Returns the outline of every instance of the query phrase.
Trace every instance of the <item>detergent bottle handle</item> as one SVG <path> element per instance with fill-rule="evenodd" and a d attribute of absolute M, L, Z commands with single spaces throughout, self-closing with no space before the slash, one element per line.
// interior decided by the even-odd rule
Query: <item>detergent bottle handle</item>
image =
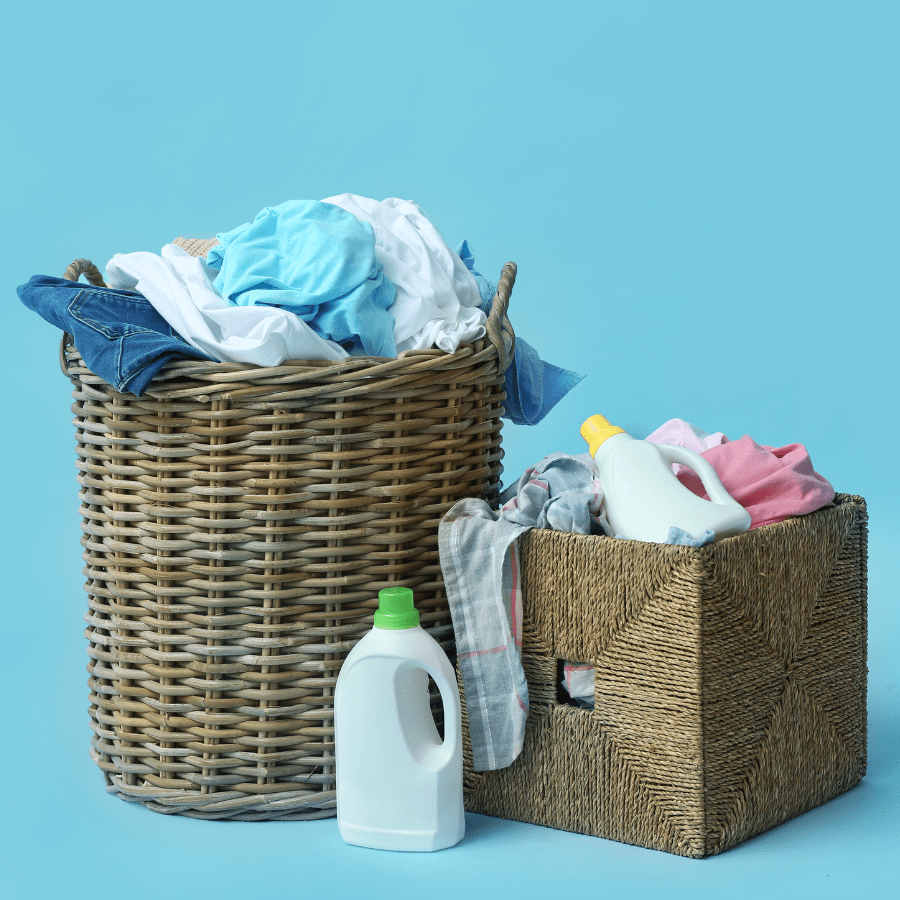
<path fill-rule="evenodd" d="M 443 746 L 445 754 L 443 765 L 448 764 L 452 759 L 457 747 L 462 742 L 461 727 L 461 708 L 459 690 L 455 677 L 448 680 L 444 673 L 438 673 L 441 677 L 433 674 L 432 677 L 439 689 L 444 707 L 444 742 Z"/>
<path fill-rule="evenodd" d="M 436 770 L 440 770 L 452 761 L 455 751 L 462 741 L 461 726 L 461 706 L 458 686 L 453 671 L 446 658 L 442 659 L 406 661 L 407 665 L 424 670 L 434 681 L 440 692 L 444 711 L 444 737 L 440 752 L 432 763 Z"/>
<path fill-rule="evenodd" d="M 715 503 L 736 506 L 741 506 L 725 489 L 712 465 L 699 454 L 686 448 L 672 445 L 658 444 L 657 447 L 665 458 L 671 463 L 681 463 L 694 471 L 699 477 L 710 499 Z"/>

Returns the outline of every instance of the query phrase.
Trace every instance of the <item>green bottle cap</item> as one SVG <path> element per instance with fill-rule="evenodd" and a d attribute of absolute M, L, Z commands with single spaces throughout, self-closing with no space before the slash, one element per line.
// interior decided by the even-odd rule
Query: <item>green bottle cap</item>
<path fill-rule="evenodd" d="M 412 628 L 419 625 L 419 615 L 414 606 L 412 589 L 403 587 L 383 589 L 379 591 L 379 607 L 374 616 L 374 624 L 376 628 L 395 630 Z"/>

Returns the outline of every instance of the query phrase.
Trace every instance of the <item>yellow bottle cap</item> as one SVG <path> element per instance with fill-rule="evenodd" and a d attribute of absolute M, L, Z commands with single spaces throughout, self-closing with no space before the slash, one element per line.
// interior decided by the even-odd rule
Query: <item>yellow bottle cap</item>
<path fill-rule="evenodd" d="M 593 415 L 582 424 L 580 431 L 582 437 L 587 441 L 591 456 L 595 454 L 602 443 L 612 436 L 619 433 L 626 433 L 621 427 L 611 425 L 602 415 Z"/>

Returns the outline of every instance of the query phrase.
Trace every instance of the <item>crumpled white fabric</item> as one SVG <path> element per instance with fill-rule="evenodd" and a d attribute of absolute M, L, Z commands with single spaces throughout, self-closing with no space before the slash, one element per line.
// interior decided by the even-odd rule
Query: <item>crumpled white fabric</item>
<path fill-rule="evenodd" d="M 349 354 L 339 344 L 322 338 L 304 321 L 288 310 L 273 307 L 232 305 L 219 294 L 213 283 L 218 271 L 208 266 L 203 258 L 195 258 L 173 243 L 162 247 L 161 256 L 145 251 L 116 255 L 106 264 L 107 282 L 111 288 L 136 291 L 145 296 L 153 306 L 189 344 L 221 361 L 275 366 L 289 360 L 341 360 Z"/>
<path fill-rule="evenodd" d="M 394 336 L 398 351 L 436 348 L 454 353 L 461 342 L 473 341 L 485 336 L 486 315 L 479 309 L 482 300 L 477 282 L 458 255 L 450 249 L 419 207 L 410 201 L 392 198 L 379 201 L 347 193 L 321 201 L 340 207 L 373 227 L 376 239 L 375 254 L 387 277 L 396 287 L 395 300 L 388 310 L 395 318 Z"/>

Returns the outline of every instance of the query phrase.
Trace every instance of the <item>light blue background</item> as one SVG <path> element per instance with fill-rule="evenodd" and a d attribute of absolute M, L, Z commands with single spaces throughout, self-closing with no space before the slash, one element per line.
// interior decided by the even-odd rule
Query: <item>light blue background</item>
<path fill-rule="evenodd" d="M 222 2 L 210 3 L 21 3 L 4 13 L 0 75 L 2 82 L 3 273 L 8 314 L 3 356 L 4 600 L 3 885 L 9 898 L 315 896 L 465 896 L 883 897 L 896 888 L 900 778 L 897 701 L 897 465 L 900 5 L 892 2 L 467 2 Z M 104 794 L 100 773 L 89 759 L 81 564 L 69 384 L 57 367 L 58 332 L 19 304 L 13 289 L 36 273 L 60 274 L 73 258 L 86 256 L 102 266 L 115 251 L 154 250 L 178 235 L 210 236 L 250 220 L 265 205 L 344 192 L 417 201 L 452 245 L 467 237 L 481 269 L 495 278 L 508 258 L 520 265 L 510 310 L 515 329 L 549 360 L 589 375 L 537 428 L 505 427 L 506 482 L 550 451 L 583 452 L 578 425 L 596 411 L 641 437 L 672 416 L 766 444 L 805 443 L 816 467 L 841 491 L 864 495 L 870 506 L 869 775 L 845 796 L 720 856 L 700 861 L 481 816 L 469 816 L 465 843 L 435 855 L 384 854 L 342 844 L 334 820 L 310 823 L 210 823 L 157 815 Z"/>

